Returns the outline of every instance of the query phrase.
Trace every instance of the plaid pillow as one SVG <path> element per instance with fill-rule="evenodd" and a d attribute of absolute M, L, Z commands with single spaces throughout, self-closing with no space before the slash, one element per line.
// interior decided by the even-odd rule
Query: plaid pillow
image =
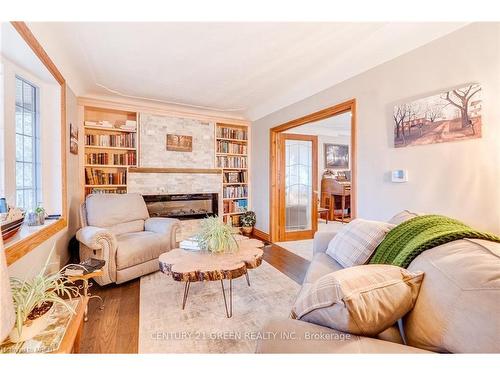
<path fill-rule="evenodd" d="M 374 336 L 391 326 L 413 308 L 423 279 L 423 272 L 412 272 L 396 266 L 388 265 L 363 265 L 348 268 L 327 274 L 305 288 L 300 293 L 292 309 L 292 318 L 332 328 L 344 332 L 361 335 Z"/>
<path fill-rule="evenodd" d="M 365 220 L 361 219 L 355 219 L 343 227 L 329 243 L 326 253 L 336 260 L 344 268 L 363 264 L 367 263 L 373 253 L 385 236 L 395 225 L 383 222 Z"/>

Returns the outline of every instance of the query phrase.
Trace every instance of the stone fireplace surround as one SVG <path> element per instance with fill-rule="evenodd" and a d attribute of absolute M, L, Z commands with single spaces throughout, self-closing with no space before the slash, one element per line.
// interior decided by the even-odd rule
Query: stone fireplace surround
<path fill-rule="evenodd" d="M 133 168 L 129 171 L 127 184 L 128 192 L 146 195 L 218 193 L 218 212 L 222 212 L 222 174 L 215 171 L 215 123 L 191 119 L 139 113 L 139 132 L 138 159 L 140 168 L 149 168 L 153 173 L 135 172 Z M 166 140 L 167 134 L 186 135 L 193 137 L 192 152 L 166 151 Z M 167 168 L 188 169 L 197 169 L 197 172 L 187 173 L 173 172 Z"/>

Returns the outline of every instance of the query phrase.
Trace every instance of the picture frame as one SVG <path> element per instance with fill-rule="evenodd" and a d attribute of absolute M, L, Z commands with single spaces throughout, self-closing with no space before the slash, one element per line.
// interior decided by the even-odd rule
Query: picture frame
<path fill-rule="evenodd" d="M 325 169 L 340 170 L 349 169 L 350 162 L 349 153 L 349 145 L 343 144 L 338 144 L 324 143 L 324 159 Z"/>
<path fill-rule="evenodd" d="M 74 126 L 71 122 L 69 126 L 70 130 L 70 153 L 75 154 L 73 155 L 78 155 L 78 143 L 79 133 L 78 126 Z"/>
<path fill-rule="evenodd" d="M 185 135 L 167 134 L 166 139 L 166 151 L 187 152 L 192 152 L 192 147 L 193 137 L 191 136 Z"/>
<path fill-rule="evenodd" d="M 482 86 L 478 83 L 471 83 L 459 86 L 453 89 L 443 91 L 411 101 L 401 103 L 394 106 L 393 113 L 394 139 L 394 148 L 400 148 L 410 146 L 449 142 L 482 137 Z"/>

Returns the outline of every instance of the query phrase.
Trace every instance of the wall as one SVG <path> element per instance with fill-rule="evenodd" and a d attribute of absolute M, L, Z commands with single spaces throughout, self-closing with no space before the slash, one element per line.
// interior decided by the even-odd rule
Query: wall
<path fill-rule="evenodd" d="M 497 108 L 500 100 L 500 27 L 498 23 L 470 24 L 466 27 L 317 94 L 262 118 L 252 124 L 252 187 L 254 196 L 253 207 L 257 215 L 257 229 L 269 232 L 269 129 L 274 126 L 353 98 L 357 98 L 357 157 L 358 163 L 357 180 L 358 216 L 370 219 L 386 220 L 395 213 L 406 208 L 418 211 L 439 213 L 455 217 L 480 229 L 500 233 L 500 113 Z M 483 89 L 483 137 L 478 139 L 397 149 L 393 147 L 392 109 L 395 103 L 420 97 L 474 81 L 481 82 Z M 402 184 L 391 183 L 389 173 L 392 169 L 407 168 L 410 181 Z"/>
<path fill-rule="evenodd" d="M 66 94 L 66 123 L 68 136 L 66 141 L 67 197 L 69 211 L 68 216 L 69 225 L 66 229 L 62 230 L 39 246 L 11 265 L 9 267 L 9 275 L 23 278 L 29 278 L 37 274 L 45 262 L 53 247 L 55 246 L 55 253 L 51 259 L 51 269 L 54 270 L 66 263 L 69 258 L 68 245 L 69 240 L 75 234 L 79 224 L 77 209 L 78 207 L 82 189 L 79 179 L 78 160 L 78 156 L 74 155 L 69 152 L 69 123 L 78 124 L 76 97 L 69 87 L 67 87 Z M 53 141 L 59 150 L 59 141 L 58 139 Z M 80 128 L 80 134 L 83 134 L 81 127 Z M 80 148 L 80 152 L 84 151 Z"/>
<path fill-rule="evenodd" d="M 60 96 L 59 85 L 55 82 L 48 82 L 42 79 L 38 75 L 26 70 L 4 57 L 2 59 L 4 74 L 4 93 L 15 93 L 16 87 L 16 75 L 21 77 L 38 87 L 40 111 L 40 132 L 41 144 L 40 156 L 42 168 L 41 186 L 42 196 L 42 204 L 50 214 L 61 214 L 61 194 L 57 193 L 61 191 L 61 162 L 59 154 L 59 147 L 54 147 L 54 144 L 58 146 L 60 137 Z M 4 194 L 10 205 L 15 205 L 15 166 L 15 148 L 16 144 L 15 125 L 15 94 L 4 96 L 4 119 L 5 123 L 3 133 L 4 137 L 3 146 L 0 151 L 3 155 L 5 169 L 0 184 L 4 186 Z"/>

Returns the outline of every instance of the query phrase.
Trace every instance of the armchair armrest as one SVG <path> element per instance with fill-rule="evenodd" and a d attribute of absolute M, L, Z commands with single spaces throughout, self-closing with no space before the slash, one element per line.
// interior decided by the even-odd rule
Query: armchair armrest
<path fill-rule="evenodd" d="M 316 232 L 314 236 L 313 243 L 313 255 L 326 252 L 329 243 L 337 233 L 338 232 Z"/>
<path fill-rule="evenodd" d="M 180 220 L 176 219 L 168 218 L 150 218 L 145 220 L 145 231 L 149 231 L 165 235 L 170 239 L 171 250 L 177 246 L 177 233 L 181 228 L 180 224 Z"/>
<path fill-rule="evenodd" d="M 103 270 L 104 276 L 94 278 L 101 285 L 105 285 L 116 281 L 116 260 L 117 240 L 115 235 L 106 229 L 91 226 L 87 226 L 80 229 L 76 234 L 76 238 L 83 246 L 80 247 L 80 258 L 87 258 L 92 257 L 105 260 L 106 264 Z"/>

